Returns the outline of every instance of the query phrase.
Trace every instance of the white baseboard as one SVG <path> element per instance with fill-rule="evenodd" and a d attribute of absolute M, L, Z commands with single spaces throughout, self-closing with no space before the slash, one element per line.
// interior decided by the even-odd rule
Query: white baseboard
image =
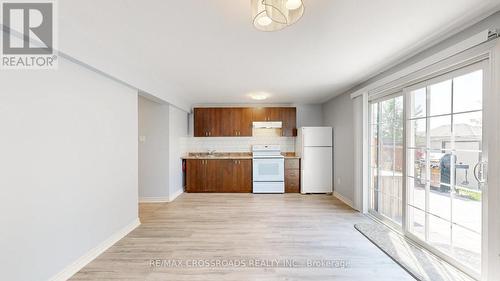
<path fill-rule="evenodd" d="M 139 203 L 165 203 L 174 201 L 176 198 L 184 192 L 183 189 L 180 189 L 173 194 L 167 197 L 143 197 L 139 198 Z"/>
<path fill-rule="evenodd" d="M 161 203 L 170 202 L 170 198 L 168 197 L 140 197 L 139 199 L 139 203 Z"/>
<path fill-rule="evenodd" d="M 333 194 L 334 198 L 335 197 L 353 209 L 355 209 L 352 201 L 349 199 L 345 197 L 339 193 L 334 191 Z"/>
<path fill-rule="evenodd" d="M 65 281 L 72 277 L 76 273 L 97 257 L 124 237 L 129 233 L 140 225 L 139 217 L 132 222 L 123 228 L 112 235 L 94 248 L 89 251 L 84 255 L 79 258 L 50 279 L 50 281 Z"/>
<path fill-rule="evenodd" d="M 182 189 L 177 190 L 175 193 L 170 196 L 169 201 L 171 202 L 173 201 L 185 191 L 181 188 Z"/>

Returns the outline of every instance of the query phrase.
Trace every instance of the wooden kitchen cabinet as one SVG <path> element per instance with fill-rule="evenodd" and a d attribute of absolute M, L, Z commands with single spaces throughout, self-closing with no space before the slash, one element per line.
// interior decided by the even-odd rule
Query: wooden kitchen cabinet
<path fill-rule="evenodd" d="M 294 158 L 286 158 L 285 161 L 285 192 L 288 193 L 299 193 L 300 191 L 300 159 Z"/>
<path fill-rule="evenodd" d="M 208 137 L 233 136 L 235 137 L 252 136 L 252 122 L 260 121 L 264 122 L 269 121 L 282 121 L 282 136 L 296 136 L 296 108 L 292 107 L 270 107 L 248 108 L 243 107 L 239 108 L 194 108 L 194 137 Z"/>
<path fill-rule="evenodd" d="M 230 136 L 252 136 L 252 110 L 249 108 L 229 108 L 227 110 L 229 114 L 228 118 L 230 126 L 230 130 L 227 130 L 230 132 Z"/>
<path fill-rule="evenodd" d="M 277 107 L 257 107 L 252 109 L 253 121 L 257 122 L 282 121 L 281 118 L 281 108 Z"/>
<path fill-rule="evenodd" d="M 208 111 L 206 109 L 202 108 L 194 108 L 193 112 L 194 116 L 194 136 L 197 137 L 204 137 L 206 136 L 205 123 L 205 119 Z"/>
<path fill-rule="evenodd" d="M 218 192 L 229 193 L 248 193 L 252 192 L 252 161 L 248 159 L 228 159 L 226 160 L 219 160 L 221 161 L 219 181 L 221 183 Z"/>
<path fill-rule="evenodd" d="M 186 192 L 219 192 L 223 193 L 240 192 L 252 192 L 252 160 L 248 159 L 243 159 L 239 160 L 233 159 L 188 159 L 186 163 Z"/>
<path fill-rule="evenodd" d="M 223 118 L 223 110 L 220 108 L 194 108 L 194 137 L 210 137 L 221 136 L 221 130 L 223 126 L 222 122 Z"/>
<path fill-rule="evenodd" d="M 297 136 L 296 119 L 296 108 L 294 107 L 285 107 L 280 109 L 280 115 L 282 123 L 282 136 L 293 137 L 293 136 Z"/>
<path fill-rule="evenodd" d="M 219 185 L 218 180 L 217 174 L 220 160 L 188 159 L 186 165 L 186 171 L 188 171 L 186 177 L 186 192 L 216 192 Z"/>

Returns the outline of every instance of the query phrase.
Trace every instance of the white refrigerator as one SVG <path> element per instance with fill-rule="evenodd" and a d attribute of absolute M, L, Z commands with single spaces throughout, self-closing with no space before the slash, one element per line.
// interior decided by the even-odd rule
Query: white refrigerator
<path fill-rule="evenodd" d="M 296 152 L 301 158 L 301 193 L 333 193 L 333 187 L 332 176 L 333 172 L 333 131 L 332 127 L 299 127 L 296 143 Z"/>

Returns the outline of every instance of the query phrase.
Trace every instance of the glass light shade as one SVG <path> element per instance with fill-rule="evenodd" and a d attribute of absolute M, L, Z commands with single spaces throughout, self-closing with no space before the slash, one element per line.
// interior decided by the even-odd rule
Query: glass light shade
<path fill-rule="evenodd" d="M 297 22 L 302 16 L 304 12 L 304 6 L 301 0 L 251 0 L 253 23 L 258 30 L 265 31 L 277 31 Z"/>
<path fill-rule="evenodd" d="M 293 10 L 297 9 L 302 6 L 302 1 L 300 0 L 287 0 L 286 4 L 286 8 L 290 10 Z"/>
<path fill-rule="evenodd" d="M 269 17 L 265 16 L 262 16 L 257 19 L 257 23 L 261 26 L 266 26 L 272 23 L 272 21 Z"/>

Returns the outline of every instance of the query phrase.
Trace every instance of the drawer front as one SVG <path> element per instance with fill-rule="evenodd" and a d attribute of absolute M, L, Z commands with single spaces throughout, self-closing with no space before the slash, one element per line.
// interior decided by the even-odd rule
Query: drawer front
<path fill-rule="evenodd" d="M 285 159 L 285 170 L 298 170 L 300 165 L 300 160 L 298 159 Z"/>
<path fill-rule="evenodd" d="M 299 193 L 300 191 L 300 175 L 299 170 L 286 170 L 285 173 L 285 192 L 290 193 Z"/>
<path fill-rule="evenodd" d="M 286 170 L 285 173 L 285 177 L 288 178 L 292 179 L 293 178 L 299 178 L 300 172 L 300 170 Z"/>
<path fill-rule="evenodd" d="M 299 193 L 300 191 L 300 185 L 298 181 L 286 181 L 285 184 L 285 192 L 288 193 Z"/>

